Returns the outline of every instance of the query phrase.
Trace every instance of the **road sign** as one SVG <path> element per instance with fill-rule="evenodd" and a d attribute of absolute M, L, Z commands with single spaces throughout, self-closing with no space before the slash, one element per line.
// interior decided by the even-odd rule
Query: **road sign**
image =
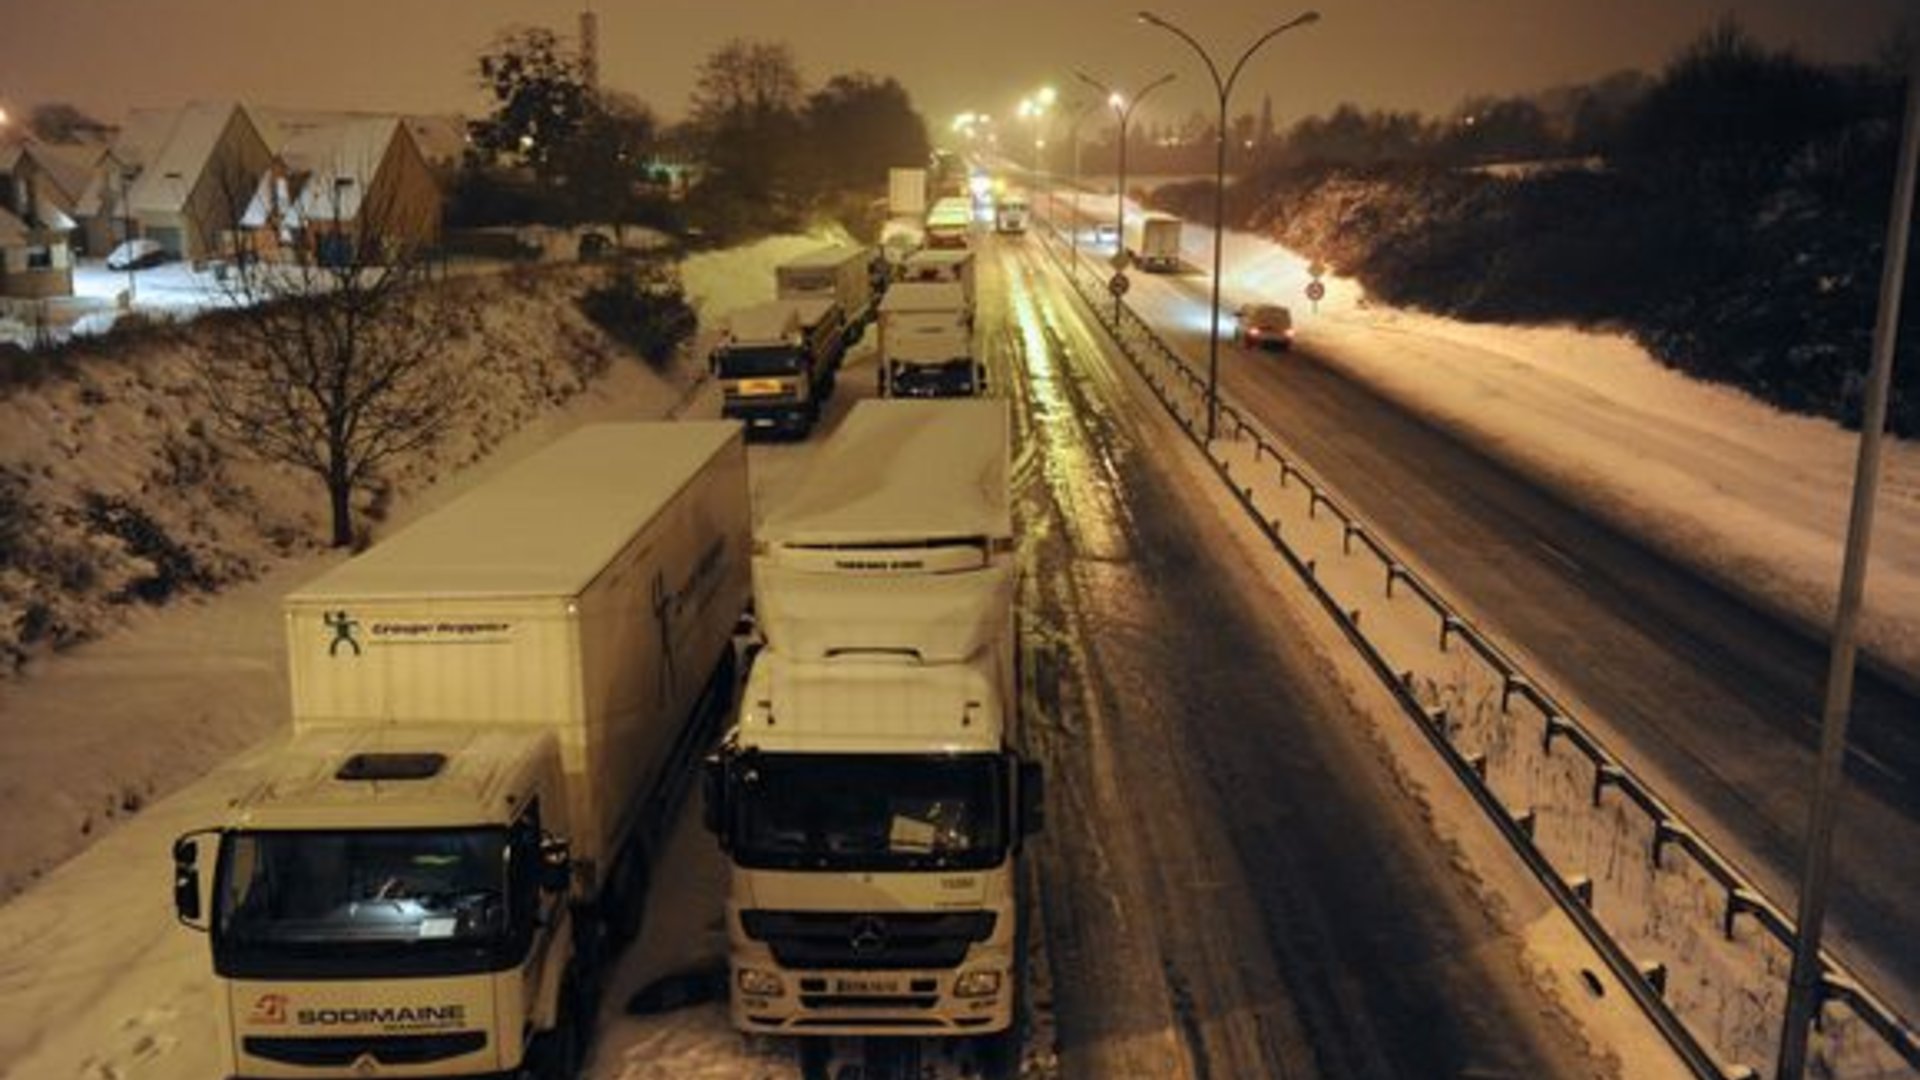
<path fill-rule="evenodd" d="M 1322 282 L 1318 280 L 1313 280 L 1306 287 L 1306 295 L 1310 301 L 1317 302 L 1323 299 L 1326 290 Z"/>
<path fill-rule="evenodd" d="M 1124 272 L 1120 272 L 1113 275 L 1110 279 L 1107 286 L 1109 292 L 1117 298 L 1125 295 L 1130 286 L 1130 282 Z"/>
<path fill-rule="evenodd" d="M 1128 252 L 1123 249 L 1118 251 L 1108 260 L 1111 266 L 1117 271 L 1125 271 L 1131 263 L 1131 258 Z"/>

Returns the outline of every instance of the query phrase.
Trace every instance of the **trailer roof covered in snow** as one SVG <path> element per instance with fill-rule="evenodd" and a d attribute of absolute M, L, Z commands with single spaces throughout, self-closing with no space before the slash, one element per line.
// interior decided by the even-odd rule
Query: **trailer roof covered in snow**
<path fill-rule="evenodd" d="M 793 547 L 882 546 L 962 539 L 1011 539 L 1012 527 L 1009 500 L 1009 418 L 1006 401 L 997 399 L 935 401 L 869 400 L 858 403 L 808 468 L 804 479 L 788 498 L 770 510 L 758 531 L 763 543 Z"/>
<path fill-rule="evenodd" d="M 775 270 L 836 268 L 850 261 L 857 260 L 864 263 L 871 260 L 870 250 L 856 245 L 832 245 L 810 251 L 779 264 Z"/>
<path fill-rule="evenodd" d="M 740 432 L 739 424 L 723 421 L 661 423 L 613 423 L 589 425 L 567 435 L 289 595 L 289 604 L 339 597 L 474 596 L 568 596 L 580 593 Z"/>

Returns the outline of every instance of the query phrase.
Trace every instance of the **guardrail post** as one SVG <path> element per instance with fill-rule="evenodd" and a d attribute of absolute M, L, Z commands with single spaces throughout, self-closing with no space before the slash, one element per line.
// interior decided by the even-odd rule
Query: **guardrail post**
<path fill-rule="evenodd" d="M 1596 809 L 1602 805 L 1602 798 L 1605 788 L 1625 782 L 1625 772 L 1617 765 L 1607 762 L 1597 763 L 1591 798 L 1592 804 Z"/>
<path fill-rule="evenodd" d="M 1396 580 L 1405 570 L 1400 563 L 1388 562 L 1386 567 L 1384 596 L 1390 600 L 1394 594 L 1394 587 Z"/>
<path fill-rule="evenodd" d="M 1722 925 L 1723 937 L 1730 942 L 1735 939 L 1735 921 L 1739 915 L 1756 912 L 1759 908 L 1760 898 L 1750 889 L 1743 887 L 1735 887 L 1727 890 L 1727 896 Z"/>
<path fill-rule="evenodd" d="M 1556 738 L 1565 735 L 1573 729 L 1573 724 L 1566 716 L 1555 713 L 1546 716 L 1542 736 L 1542 750 L 1544 755 L 1551 756 Z"/>
<path fill-rule="evenodd" d="M 1524 689 L 1531 689 L 1533 684 L 1526 676 L 1513 672 L 1505 672 L 1503 676 L 1503 686 L 1501 698 L 1501 710 L 1503 714 L 1508 713 L 1511 696 L 1517 691 Z"/>
<path fill-rule="evenodd" d="M 1670 819 L 1664 818 L 1654 821 L 1654 832 L 1650 848 L 1651 861 L 1655 869 L 1663 869 L 1662 859 L 1665 846 L 1670 843 L 1682 842 L 1691 835 L 1686 829 Z"/>
<path fill-rule="evenodd" d="M 1652 989 L 1655 994 L 1664 999 L 1668 981 L 1668 968 L 1664 962 L 1646 960 L 1638 963 L 1637 967 L 1642 980 Z"/>
<path fill-rule="evenodd" d="M 1530 842 L 1535 839 L 1537 823 L 1537 814 L 1535 809 L 1530 808 L 1513 816 L 1514 824 Z"/>
<path fill-rule="evenodd" d="M 1586 875 L 1575 875 L 1565 879 L 1565 883 L 1568 889 L 1583 906 L 1591 908 L 1593 901 L 1593 884 L 1591 878 Z"/>
<path fill-rule="evenodd" d="M 1443 614 L 1441 621 L 1441 627 L 1439 637 L 1439 648 L 1443 653 L 1448 650 L 1450 635 L 1464 630 L 1464 622 L 1458 616 L 1451 614 Z"/>

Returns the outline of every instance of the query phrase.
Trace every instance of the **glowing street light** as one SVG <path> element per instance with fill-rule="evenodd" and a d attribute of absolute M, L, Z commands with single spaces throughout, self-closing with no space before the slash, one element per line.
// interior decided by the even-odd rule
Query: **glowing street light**
<path fill-rule="evenodd" d="M 1138 12 L 1140 22 L 1168 31 L 1181 39 L 1200 56 L 1213 80 L 1218 95 L 1219 117 L 1215 133 L 1217 154 L 1214 211 L 1214 235 L 1211 330 L 1209 348 L 1206 440 L 1211 441 L 1216 437 L 1218 409 L 1217 381 L 1223 236 L 1224 184 L 1227 138 L 1228 102 L 1232 87 L 1248 59 L 1265 43 L 1283 32 L 1318 21 L 1319 14 L 1310 10 L 1287 22 L 1274 27 L 1255 40 L 1240 56 L 1224 80 L 1211 56 L 1185 31 L 1152 12 Z"/>

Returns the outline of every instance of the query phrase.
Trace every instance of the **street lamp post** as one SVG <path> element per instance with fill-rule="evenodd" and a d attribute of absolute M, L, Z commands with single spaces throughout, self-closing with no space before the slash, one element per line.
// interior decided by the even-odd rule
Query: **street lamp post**
<path fill-rule="evenodd" d="M 1073 199 L 1070 210 L 1069 233 L 1073 264 L 1073 271 L 1077 280 L 1077 236 L 1072 218 L 1077 217 L 1077 198 L 1080 167 L 1078 133 L 1079 125 L 1089 112 L 1094 102 L 1076 100 L 1067 107 L 1071 117 L 1068 127 L 1068 134 L 1070 146 Z M 1048 222 L 1055 235 L 1056 244 L 1059 227 L 1057 212 L 1058 192 L 1057 174 L 1049 172 L 1049 205 Z"/>
<path fill-rule="evenodd" d="M 1126 195 L 1125 186 L 1128 137 L 1127 130 L 1131 114 L 1151 91 L 1173 80 L 1175 76 L 1169 72 L 1144 86 L 1130 101 L 1121 93 L 1082 72 L 1074 72 L 1078 78 L 1105 94 L 1118 122 L 1118 144 L 1116 194 L 1116 225 L 1114 265 L 1117 271 L 1124 267 L 1124 215 Z M 1116 322 L 1120 318 L 1122 301 L 1117 291 L 1114 298 Z"/>
<path fill-rule="evenodd" d="M 1224 211 L 1224 184 L 1229 96 L 1234 83 L 1251 56 L 1268 41 L 1285 31 L 1318 21 L 1318 12 L 1309 11 L 1269 30 L 1247 47 L 1224 80 L 1212 58 L 1190 34 L 1152 12 L 1142 11 L 1137 15 L 1141 22 L 1166 30 L 1181 39 L 1199 55 L 1213 80 L 1218 96 L 1219 116 L 1216 131 L 1216 185 L 1214 205 L 1212 308 L 1208 366 L 1206 439 L 1211 442 L 1217 434 L 1218 401 L 1217 382 Z"/>
<path fill-rule="evenodd" d="M 130 199 L 130 190 L 138 171 L 130 165 L 121 169 L 122 189 L 123 243 L 130 244 L 134 237 L 134 217 Z M 130 246 L 127 255 L 128 259 L 127 274 L 128 272 L 127 310 L 131 311 L 137 299 L 136 295 L 135 264 L 139 261 Z"/>

